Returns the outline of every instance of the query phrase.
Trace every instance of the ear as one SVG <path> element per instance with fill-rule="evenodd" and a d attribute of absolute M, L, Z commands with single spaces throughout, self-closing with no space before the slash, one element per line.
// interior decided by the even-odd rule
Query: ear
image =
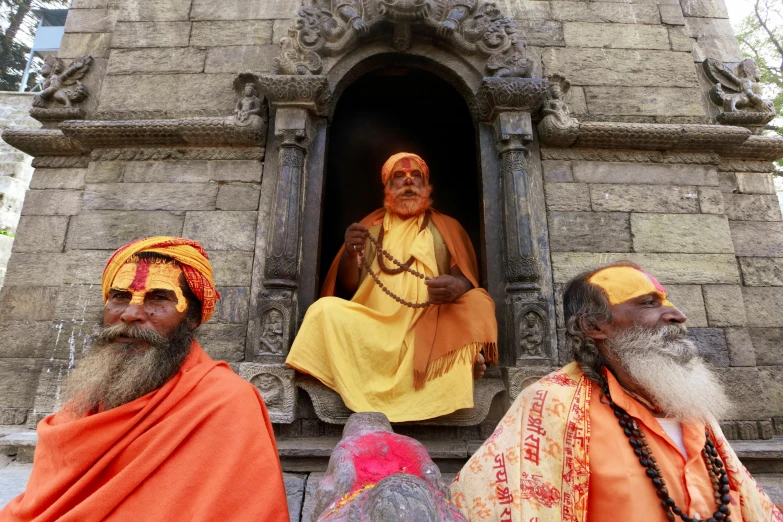
<path fill-rule="evenodd" d="M 610 324 L 606 322 L 600 321 L 598 322 L 590 320 L 582 316 L 578 321 L 578 328 L 586 335 L 596 341 L 602 341 L 606 339 Z"/>

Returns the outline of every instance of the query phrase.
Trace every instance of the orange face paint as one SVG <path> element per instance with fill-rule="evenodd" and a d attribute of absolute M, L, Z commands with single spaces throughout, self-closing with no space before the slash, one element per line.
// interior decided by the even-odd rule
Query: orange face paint
<path fill-rule="evenodd" d="M 131 299 L 130 304 L 144 304 L 147 294 L 156 290 L 173 291 L 177 298 L 176 310 L 183 313 L 187 307 L 187 303 L 180 286 L 180 277 L 182 273 L 182 269 L 174 263 L 149 262 L 145 258 L 136 262 L 127 263 L 120 268 L 111 286 L 113 290 L 131 293 Z"/>
<path fill-rule="evenodd" d="M 607 268 L 596 273 L 587 281 L 598 286 L 604 290 L 612 305 L 623 303 L 629 300 L 643 295 L 656 294 L 662 299 L 663 306 L 674 307 L 672 303 L 667 300 L 668 292 L 653 276 L 633 267 L 621 266 Z"/>
<path fill-rule="evenodd" d="M 405 157 L 397 161 L 392 171 L 395 176 L 399 173 L 403 173 L 405 177 L 412 176 L 414 172 L 418 172 L 419 175 L 423 177 L 424 176 L 422 167 L 416 159 L 411 157 Z"/>

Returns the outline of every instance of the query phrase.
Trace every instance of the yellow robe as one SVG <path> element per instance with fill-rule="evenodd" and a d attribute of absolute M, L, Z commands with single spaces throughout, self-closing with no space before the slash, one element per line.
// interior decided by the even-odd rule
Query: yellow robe
<path fill-rule="evenodd" d="M 355 412 L 382 412 L 393 422 L 422 420 L 448 414 L 456 410 L 473 406 L 472 359 L 461 357 L 449 371 L 434 379 L 427 381 L 422 389 L 414 390 L 413 348 L 415 323 L 423 311 L 401 305 L 382 291 L 371 277 L 364 277 L 351 301 L 333 297 L 323 297 L 310 306 L 285 363 L 302 372 L 312 375 L 339 393 L 348 407 Z M 406 260 L 412 255 L 416 259 L 411 268 L 430 277 L 439 276 L 432 233 L 428 227 L 419 232 L 424 215 L 404 220 L 388 212 L 384 218 L 384 248 L 399 260 Z M 429 296 L 424 281 L 407 272 L 391 275 L 381 272 L 375 258 L 371 266 L 386 287 L 409 302 L 425 302 Z"/>

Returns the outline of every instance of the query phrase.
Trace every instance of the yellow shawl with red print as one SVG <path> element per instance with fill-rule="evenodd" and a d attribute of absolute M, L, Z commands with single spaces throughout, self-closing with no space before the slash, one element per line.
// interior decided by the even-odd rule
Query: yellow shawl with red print
<path fill-rule="evenodd" d="M 451 484 L 452 500 L 471 522 L 486 521 L 515 522 L 585 522 L 587 518 L 589 479 L 589 461 L 591 385 L 576 363 L 572 363 L 543 378 L 522 392 L 489 438 L 470 459 Z M 759 487 L 732 450 L 716 423 L 708 427 L 728 473 L 731 489 L 739 492 L 742 518 L 749 522 L 783 522 L 783 516 Z"/>

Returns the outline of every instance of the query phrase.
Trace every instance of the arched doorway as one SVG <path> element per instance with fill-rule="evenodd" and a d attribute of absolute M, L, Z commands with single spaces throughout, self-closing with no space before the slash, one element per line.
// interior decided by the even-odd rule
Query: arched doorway
<path fill-rule="evenodd" d="M 383 187 L 380 181 L 381 167 L 388 157 L 399 151 L 415 152 L 423 157 L 430 167 L 434 208 L 457 219 L 468 232 L 481 263 L 483 238 L 481 232 L 481 190 L 476 153 L 476 130 L 465 102 L 451 84 L 431 72 L 411 67 L 387 67 L 372 71 L 356 80 L 344 90 L 336 106 L 330 127 L 323 204 L 319 285 L 342 243 L 346 227 L 383 205 Z"/>

